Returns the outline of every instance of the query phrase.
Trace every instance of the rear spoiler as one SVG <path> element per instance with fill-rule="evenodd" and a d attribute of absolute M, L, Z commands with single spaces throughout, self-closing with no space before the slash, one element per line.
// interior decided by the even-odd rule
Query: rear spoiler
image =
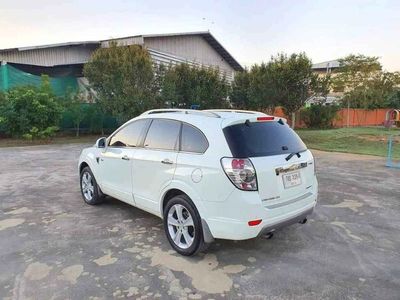
<path fill-rule="evenodd" d="M 222 124 L 222 128 L 224 128 L 233 125 L 249 122 L 253 123 L 254 122 L 278 122 L 280 121 L 286 124 L 287 123 L 287 119 L 282 117 L 272 116 L 263 114 L 259 114 L 254 116 L 248 117 L 248 116 L 241 119 L 237 119 L 233 120 L 227 119 L 223 120 Z"/>

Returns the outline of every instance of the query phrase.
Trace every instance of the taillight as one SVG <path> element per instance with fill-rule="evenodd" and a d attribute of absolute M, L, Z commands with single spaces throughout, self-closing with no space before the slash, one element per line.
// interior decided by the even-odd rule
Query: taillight
<path fill-rule="evenodd" d="M 222 158 L 221 161 L 222 166 L 226 174 L 233 184 L 238 188 L 242 190 L 253 191 L 257 191 L 257 181 L 256 172 L 253 165 L 249 159 L 229 158 Z"/>

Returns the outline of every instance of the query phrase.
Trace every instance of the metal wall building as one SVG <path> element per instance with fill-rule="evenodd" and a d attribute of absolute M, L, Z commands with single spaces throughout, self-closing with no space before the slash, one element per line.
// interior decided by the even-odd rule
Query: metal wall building
<path fill-rule="evenodd" d="M 184 62 L 195 65 L 199 65 L 218 68 L 222 75 L 225 75 L 228 81 L 232 81 L 234 77 L 235 72 L 243 70 L 241 66 L 233 57 L 214 37 L 210 32 L 192 32 L 188 33 L 142 35 L 106 40 L 96 41 L 76 42 L 56 44 L 40 46 L 5 49 L 0 50 L 0 60 L 3 67 L 7 65 L 26 73 L 28 77 L 29 74 L 36 75 L 46 74 L 55 78 L 68 77 L 78 78 L 83 76 L 82 72 L 84 64 L 88 61 L 95 50 L 101 47 L 107 47 L 111 41 L 115 41 L 119 46 L 136 44 L 145 47 L 149 52 L 155 64 L 176 64 Z M 7 68 L 2 68 L 0 75 L 0 90 L 6 90 L 11 87 Z"/>

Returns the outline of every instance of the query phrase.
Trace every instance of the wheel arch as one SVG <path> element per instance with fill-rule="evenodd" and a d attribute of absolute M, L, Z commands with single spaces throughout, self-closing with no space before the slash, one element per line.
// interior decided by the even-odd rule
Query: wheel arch
<path fill-rule="evenodd" d="M 188 196 L 194 205 L 198 212 L 200 216 L 204 241 L 206 243 L 210 243 L 214 241 L 214 238 L 210 230 L 205 217 L 206 213 L 200 196 L 193 188 L 186 184 L 182 182 L 178 181 L 174 181 L 162 190 L 164 191 L 161 194 L 160 209 L 161 213 L 160 214 L 163 219 L 163 214 L 166 203 L 175 196 L 178 195 L 183 194 Z"/>
<path fill-rule="evenodd" d="M 191 187 L 187 184 L 183 182 L 179 181 L 173 181 L 162 189 L 160 197 L 160 215 L 162 216 L 166 204 L 169 200 L 175 196 L 180 194 L 184 194 L 188 196 L 191 200 L 195 206 L 201 218 L 204 218 L 205 214 L 204 207 L 202 203 L 200 195 Z"/>
<path fill-rule="evenodd" d="M 81 174 L 83 169 L 86 167 L 89 167 L 90 169 L 90 165 L 85 161 L 82 161 L 79 165 L 79 174 Z"/>

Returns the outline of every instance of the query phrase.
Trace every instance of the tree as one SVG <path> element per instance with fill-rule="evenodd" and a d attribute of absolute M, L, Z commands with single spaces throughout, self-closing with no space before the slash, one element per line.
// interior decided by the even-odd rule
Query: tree
<path fill-rule="evenodd" d="M 40 87 L 28 86 L 17 87 L 10 90 L 6 93 L 6 97 L 0 108 L 0 125 L 7 134 L 14 136 L 20 136 L 31 133 L 37 136 L 45 136 L 54 132 L 61 118 L 62 107 L 59 101 L 53 93 L 47 76 L 42 76 L 42 82 Z"/>
<path fill-rule="evenodd" d="M 387 102 L 388 97 L 394 93 L 400 83 L 400 75 L 397 71 L 393 73 L 384 71 L 377 57 L 370 57 L 362 55 L 350 55 L 338 61 L 340 65 L 339 73 L 335 77 L 333 81 L 334 86 L 334 90 L 344 92 L 343 103 L 350 107 L 355 108 L 372 109 L 385 107 Z"/>
<path fill-rule="evenodd" d="M 201 109 L 219 108 L 227 106 L 228 86 L 225 78 L 220 76 L 219 70 L 214 68 L 193 66 L 185 63 L 172 66 L 165 71 L 165 75 L 162 81 L 161 98 L 165 101 L 180 107 L 189 107 L 194 104 L 199 105 Z"/>
<path fill-rule="evenodd" d="M 313 76 L 311 86 L 312 84 L 312 95 L 318 99 L 319 99 L 318 104 L 322 105 L 326 102 L 327 96 L 330 92 L 332 83 L 332 79 L 330 74 L 326 74 L 328 75 Z"/>
<path fill-rule="evenodd" d="M 295 113 L 304 106 L 305 102 L 312 92 L 313 84 L 316 75 L 312 73 L 311 65 L 312 67 L 311 60 L 303 53 L 299 54 L 293 54 L 289 56 L 285 54 L 279 54 L 271 59 L 269 66 L 271 74 L 271 83 L 273 87 L 275 102 L 283 106 L 283 107 L 287 115 L 292 115 L 292 128 L 295 124 Z"/>
<path fill-rule="evenodd" d="M 250 74 L 248 70 L 244 70 L 235 74 L 234 80 L 231 85 L 230 96 L 230 101 L 232 105 L 236 108 L 241 109 L 251 109 L 252 106 L 249 93 L 250 91 Z"/>
<path fill-rule="evenodd" d="M 89 127 L 89 132 L 92 133 L 101 133 L 101 135 L 104 135 L 104 126 L 105 116 L 103 111 L 98 103 L 90 103 L 92 104 L 88 104 L 85 110 L 85 119 L 88 123 Z"/>
<path fill-rule="evenodd" d="M 382 66 L 379 62 L 378 57 L 370 57 L 360 54 L 356 55 L 352 54 L 344 58 L 338 60 L 340 65 L 339 72 L 334 78 L 333 83 L 334 90 L 340 92 L 345 92 L 351 91 L 365 84 L 366 81 L 370 79 L 373 74 L 382 70 Z"/>
<path fill-rule="evenodd" d="M 83 96 L 78 93 L 74 93 L 76 94 L 71 94 L 67 96 L 65 100 L 65 104 L 66 112 L 70 115 L 75 128 L 76 136 L 79 137 L 80 133 L 80 128 L 81 122 L 85 119 L 86 115 L 86 109 L 85 109 L 82 97 Z"/>
<path fill-rule="evenodd" d="M 123 122 L 151 108 L 155 107 L 155 95 L 153 83 L 154 77 L 154 72 L 150 55 L 147 50 L 138 45 L 123 46 L 119 46 L 115 43 L 111 43 L 109 48 L 101 48 L 95 51 L 90 60 L 84 67 L 84 74 L 88 79 L 92 87 L 97 93 L 97 101 L 104 111 L 112 114 L 116 116 Z"/>
<path fill-rule="evenodd" d="M 270 61 L 268 64 L 262 63 L 259 65 L 253 65 L 251 68 L 249 77 L 250 77 L 249 97 L 250 99 L 249 104 L 250 108 L 258 110 L 266 110 L 271 113 L 273 113 L 275 107 L 278 103 L 279 97 L 277 93 L 278 91 L 275 84 L 272 69 L 273 66 Z"/>
<path fill-rule="evenodd" d="M 265 109 L 269 110 L 273 110 L 274 105 L 271 93 L 271 83 L 267 64 L 262 63 L 261 65 L 254 64 L 250 69 L 236 74 L 231 87 L 230 96 L 230 100 L 234 107 L 242 109 L 261 110 Z"/>
<path fill-rule="evenodd" d="M 395 108 L 400 109 L 400 89 L 396 89 L 392 94 L 388 96 L 385 102 L 385 107 L 391 108 Z"/>

